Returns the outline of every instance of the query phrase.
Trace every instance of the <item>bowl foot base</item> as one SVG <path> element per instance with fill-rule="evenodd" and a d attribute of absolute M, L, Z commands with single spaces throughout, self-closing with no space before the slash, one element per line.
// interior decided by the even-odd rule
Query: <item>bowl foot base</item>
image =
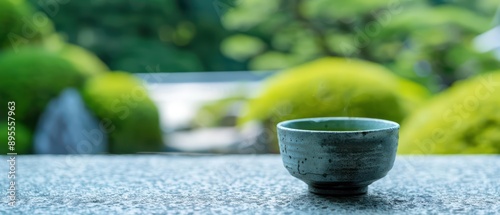
<path fill-rule="evenodd" d="M 363 195 L 367 193 L 368 187 L 369 186 L 351 187 L 346 187 L 342 186 L 342 187 L 337 186 L 325 185 L 309 185 L 309 192 L 316 194 L 322 195 L 337 196 L 350 196 Z"/>

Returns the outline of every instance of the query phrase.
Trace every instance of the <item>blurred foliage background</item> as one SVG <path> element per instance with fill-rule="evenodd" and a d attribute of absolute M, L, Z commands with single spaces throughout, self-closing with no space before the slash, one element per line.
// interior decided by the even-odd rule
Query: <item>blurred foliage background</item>
<path fill-rule="evenodd" d="M 8 109 L 7 105 L 2 105 L 0 118 L 1 128 L 7 130 L 7 121 L 9 120 L 9 131 L 15 131 L 16 152 L 22 154 L 33 153 L 34 134 L 40 124 L 40 116 L 46 112 L 47 104 L 67 88 L 73 88 L 78 90 L 90 113 L 94 115 L 96 119 L 112 123 L 111 130 L 100 131 L 108 134 L 108 153 L 114 153 L 121 154 L 148 151 L 161 151 L 164 146 L 163 137 L 161 131 L 157 108 L 150 98 L 143 85 L 142 81 L 130 73 L 110 71 L 109 67 L 100 58 L 90 51 L 80 46 L 68 43 L 66 34 L 59 31 L 59 26 L 55 26 L 50 18 L 64 13 L 71 14 L 73 10 L 67 11 L 62 10 L 60 1 L 41 1 L 31 4 L 23 0 L 2 0 L 0 4 L 0 103 L 15 102 L 14 109 Z M 117 116 L 117 107 L 127 111 L 127 117 Z M 13 119 L 9 119 L 7 114 L 9 110 L 13 111 Z M 124 97 L 131 97 L 140 99 L 123 101 Z M 7 139 L 6 132 L 2 132 L 2 142 Z M 59 126 L 73 126 L 64 124 L 60 119 Z M 3 146 L 0 151 L 4 152 L 8 148 Z M 84 38 L 93 39 L 92 35 L 88 35 Z M 38 11 L 33 6 L 41 6 Z M 89 8 L 87 12 L 94 11 Z"/>
<path fill-rule="evenodd" d="M 233 70 L 245 70 L 244 65 L 229 58 L 224 57 L 219 50 L 219 43 L 231 33 L 223 28 L 213 1 L 199 0 L 186 1 L 182 0 L 148 0 L 144 1 L 122 0 L 65 1 L 59 4 L 55 1 L 46 1 L 30 0 L 38 9 L 45 12 L 52 19 L 57 30 L 68 42 L 77 44 L 93 52 L 98 56 L 113 70 L 121 70 L 133 72 L 151 72 L 146 68 L 159 66 L 162 72 L 210 71 Z"/>
<path fill-rule="evenodd" d="M 36 8 L 46 13 L 63 39 L 92 51 L 113 70 L 136 72 L 155 72 L 148 68 L 159 66 L 161 72 L 258 70 L 271 70 L 287 68 L 325 56 L 339 56 L 363 59 L 383 64 L 399 75 L 421 83 L 434 92 L 444 89 L 454 82 L 482 72 L 498 68 L 498 63 L 491 54 L 478 53 L 471 44 L 474 37 L 488 30 L 495 24 L 492 20 L 498 7 L 498 0 L 469 1 L 463 0 L 393 0 L 355 0 L 346 2 L 334 0 L 216 0 L 212 1 L 198 0 L 153 0 L 143 1 L 121 0 L 66 1 L 62 2 L 29 0 Z"/>
<path fill-rule="evenodd" d="M 246 63 L 249 69 L 258 70 L 279 69 L 297 65 L 324 56 L 339 56 L 363 59 L 383 64 L 402 76 L 423 84 L 434 92 L 444 89 L 456 81 L 484 71 L 498 68 L 498 61 L 490 54 L 477 53 L 471 45 L 474 37 L 492 28 L 496 24 L 491 21 L 499 2 L 494 0 L 472 1 L 403 1 L 369 0 L 338 1 L 334 0 L 295 0 L 291 1 L 275 0 L 243 0 L 224 15 L 222 20 L 225 28 L 238 32 L 222 41 L 222 51 L 229 57 Z M 248 14 L 258 14 L 253 16 Z"/>
<path fill-rule="evenodd" d="M 441 93 L 436 98 L 452 97 L 458 100 L 470 88 L 478 88 L 473 84 L 461 84 L 462 88 L 448 88 L 458 81 L 487 74 L 500 68 L 500 64 L 492 52 L 480 53 L 473 45 L 475 37 L 500 24 L 499 0 L 468 1 L 464 0 L 248 0 L 147 0 L 143 1 L 125 0 L 60 1 L 54 0 L 1 0 L 0 5 L 0 103 L 14 99 L 19 102 L 22 142 L 28 142 L 47 103 L 67 87 L 79 89 L 89 109 L 100 119 L 109 118 L 119 121 L 115 113 L 109 109 L 110 102 L 133 89 L 146 92 L 141 83 L 132 73 L 211 71 L 285 70 L 267 81 L 258 98 L 247 102 L 247 98 L 231 97 L 203 106 L 195 117 L 205 120 L 194 120 L 193 127 L 234 126 L 237 120 L 241 123 L 258 120 L 271 130 L 277 121 L 291 118 L 330 115 L 346 115 L 343 102 L 360 102 L 349 111 L 354 116 L 389 118 L 405 124 L 408 115 L 409 127 L 417 128 L 425 114 L 411 117 L 413 110 L 431 95 Z M 131 117 L 117 124 L 118 128 L 110 137 L 111 153 L 132 153 L 143 150 L 159 151 L 162 143 L 158 111 L 153 101 L 146 95 Z M 470 149 L 456 149 L 453 153 L 482 151 L 500 153 L 500 146 L 487 145 Z M 241 116 L 228 115 L 235 104 L 246 101 L 246 112 Z M 478 124 L 495 127 L 497 118 L 487 121 L 487 115 L 478 115 Z M 383 102 L 395 108 L 392 112 L 382 106 L 380 110 L 369 108 Z M 435 102 L 437 106 L 426 106 L 422 109 L 439 110 L 447 105 Z M 302 109 L 301 104 L 304 100 L 318 109 Z M 305 92 L 292 88 L 296 85 L 309 86 Z M 136 124 L 141 118 L 148 118 L 140 129 Z M 499 105 L 495 96 L 488 105 Z M 490 134 L 493 144 L 498 144 L 497 137 Z M 144 135 L 134 135 L 133 130 L 142 130 Z M 326 100 L 318 100 L 310 95 L 324 96 Z M 328 99 L 335 101 L 341 97 L 341 103 L 327 103 Z M 334 72 L 338 77 L 328 76 Z M 0 121 L 7 120 L 3 114 Z M 283 116 L 283 107 L 288 113 Z M 23 147 L 27 153 L 30 147 Z"/>
<path fill-rule="evenodd" d="M 264 123 L 269 133 L 274 152 L 279 152 L 275 125 L 281 121 L 302 118 L 333 116 L 365 117 L 386 119 L 401 123 L 405 117 L 422 105 L 429 97 L 429 93 L 424 87 L 395 75 L 383 67 L 374 63 L 352 59 L 327 57 L 287 70 L 269 78 L 260 96 L 249 102 L 239 121 L 240 125 L 253 120 L 258 120 Z"/>

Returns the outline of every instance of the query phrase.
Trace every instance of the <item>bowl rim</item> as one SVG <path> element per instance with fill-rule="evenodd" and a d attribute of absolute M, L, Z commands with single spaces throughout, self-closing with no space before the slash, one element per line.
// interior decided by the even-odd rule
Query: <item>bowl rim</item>
<path fill-rule="evenodd" d="M 278 130 L 292 131 L 297 132 L 325 133 L 332 134 L 332 133 L 347 134 L 363 133 L 370 132 L 385 131 L 399 129 L 400 125 L 393 121 L 383 119 L 363 117 L 315 117 L 311 118 L 301 118 L 283 121 L 278 123 L 277 126 Z M 375 129 L 368 129 L 352 131 L 335 131 L 315 130 L 301 129 L 286 127 L 285 124 L 297 122 L 312 121 L 341 121 L 344 120 L 348 120 L 365 121 L 378 122 L 388 124 L 391 126 Z"/>

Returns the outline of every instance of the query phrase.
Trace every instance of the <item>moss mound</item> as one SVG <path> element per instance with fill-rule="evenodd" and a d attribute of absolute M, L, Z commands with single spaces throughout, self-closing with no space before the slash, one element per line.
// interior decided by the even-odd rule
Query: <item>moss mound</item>
<path fill-rule="evenodd" d="M 0 139 L 2 144 L 0 148 L 0 154 L 5 155 L 6 153 L 10 153 L 27 154 L 31 153 L 32 148 L 32 144 L 31 140 L 32 136 L 30 130 L 20 123 L 16 122 L 14 126 L 10 126 L 15 128 L 14 133 L 15 143 L 15 151 L 10 151 L 8 147 L 8 134 L 7 132 L 9 127 L 6 121 L 0 121 L 0 135 Z"/>
<path fill-rule="evenodd" d="M 200 107 L 195 115 L 192 125 L 194 128 L 206 127 L 235 126 L 236 122 L 236 116 L 240 106 L 247 99 L 243 96 L 231 96 L 220 100 L 208 102 L 204 104 Z"/>
<path fill-rule="evenodd" d="M 0 50 L 4 49 L 17 48 L 20 46 L 41 41 L 42 38 L 53 31 L 53 26 L 50 20 L 42 13 L 34 13 L 34 11 L 29 4 L 19 0 L 2 0 L 0 3 Z"/>
<path fill-rule="evenodd" d="M 95 54 L 89 51 L 82 47 L 68 43 L 58 34 L 53 34 L 46 37 L 40 47 L 44 49 L 55 53 L 67 60 L 73 64 L 83 72 L 86 77 L 90 77 L 109 71 L 109 69 L 106 64 L 99 59 Z"/>
<path fill-rule="evenodd" d="M 82 94 L 87 105 L 101 120 L 106 127 L 109 133 L 109 147 L 110 153 L 123 154 L 150 151 L 160 151 L 163 146 L 162 136 L 160 127 L 158 110 L 152 100 L 148 97 L 146 89 L 142 86 L 140 81 L 130 74 L 119 72 L 113 72 L 94 77 L 87 81 L 83 90 Z"/>
<path fill-rule="evenodd" d="M 22 122 L 31 129 L 33 129 L 39 116 L 49 101 L 60 93 L 64 88 L 71 87 L 78 87 L 83 83 L 84 77 L 81 71 L 77 69 L 74 65 L 55 54 L 42 49 L 34 48 L 19 49 L 18 52 L 11 51 L 0 55 L 0 104 L 7 104 L 8 100 L 16 102 L 16 119 Z M 3 114 L 7 112 L 7 105 L 2 105 L 1 109 Z M 0 120 L 6 120 L 6 115 L 1 115 Z"/>
<path fill-rule="evenodd" d="M 81 47 L 69 44 L 65 44 L 59 52 L 60 56 L 69 61 L 84 72 L 85 75 L 89 77 L 99 74 L 103 72 L 109 71 L 109 69 L 96 55 Z"/>
<path fill-rule="evenodd" d="M 410 116 L 402 126 L 400 144 L 398 152 L 404 154 L 453 154 L 500 153 L 500 70 L 492 73 L 487 73 L 472 79 L 459 82 L 437 96 L 421 109 Z"/>
<path fill-rule="evenodd" d="M 429 95 L 427 90 L 412 82 L 398 78 L 385 68 L 376 64 L 358 60 L 338 58 L 325 58 L 282 72 L 269 79 L 259 97 L 249 102 L 245 112 L 238 122 L 243 123 L 254 120 L 267 122 L 269 127 L 275 133 L 275 124 L 280 121 L 297 118 L 333 116 L 371 117 L 391 120 L 399 122 Z M 273 133 L 272 138 L 275 138 Z"/>

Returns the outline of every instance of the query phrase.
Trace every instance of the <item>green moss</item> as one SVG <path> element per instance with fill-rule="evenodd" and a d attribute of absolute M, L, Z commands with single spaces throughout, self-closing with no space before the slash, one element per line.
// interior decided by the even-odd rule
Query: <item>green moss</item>
<path fill-rule="evenodd" d="M 82 47 L 71 44 L 66 42 L 60 35 L 56 34 L 51 35 L 46 37 L 40 47 L 44 49 L 52 52 L 57 54 L 63 58 L 67 60 L 73 64 L 82 71 L 84 76 L 89 77 L 100 74 L 100 73 L 110 71 L 106 64 L 99 59 L 96 55 Z"/>
<path fill-rule="evenodd" d="M 381 118 L 399 122 L 428 96 L 428 92 L 422 87 L 409 81 L 400 79 L 383 67 L 376 64 L 358 60 L 337 58 L 325 58 L 282 72 L 269 79 L 260 96 L 249 102 L 245 111 L 239 122 L 243 123 L 254 120 L 266 122 L 271 130 L 275 133 L 275 124 L 284 120 L 299 118 L 333 116 L 348 116 Z"/>
<path fill-rule="evenodd" d="M 0 55 L 0 104 L 4 104 L 0 109 L 2 113 L 6 113 L 7 106 L 5 105 L 9 101 L 14 101 L 16 104 L 16 120 L 20 121 L 30 128 L 34 128 L 39 116 L 49 101 L 60 93 L 64 89 L 68 87 L 78 87 L 83 83 L 84 79 L 81 71 L 76 68 L 69 62 L 63 59 L 59 56 L 46 50 L 35 48 L 27 48 L 16 51 L 11 51 Z M 1 115 L 0 120 L 5 120 L 7 116 Z"/>
<path fill-rule="evenodd" d="M 29 4 L 19 0 L 2 0 L 0 3 L 0 50 L 14 48 L 16 49 L 24 45 L 40 42 L 44 36 L 50 34 L 53 30 L 53 26 L 50 20 L 42 13 L 34 13 L 34 11 Z"/>
<path fill-rule="evenodd" d="M 232 96 L 223 99 L 206 103 L 201 106 L 198 110 L 194 118 L 193 123 L 193 127 L 210 127 L 231 126 L 235 126 L 235 117 L 233 117 L 241 103 L 247 100 L 244 96 Z"/>
<path fill-rule="evenodd" d="M 107 126 L 109 134 L 109 147 L 110 153 L 116 153 L 120 154 L 127 153 L 132 153 L 148 151 L 160 151 L 163 145 L 160 127 L 158 110 L 152 100 L 148 97 L 146 89 L 142 85 L 140 81 L 131 74 L 120 72 L 114 72 L 105 74 L 89 79 L 86 83 L 82 93 L 85 101 L 88 106 L 101 120 L 101 122 Z"/>
<path fill-rule="evenodd" d="M 82 70 L 86 76 L 90 77 L 91 76 L 99 74 L 103 72 L 109 71 L 109 69 L 97 56 L 85 49 L 81 47 L 69 44 L 65 44 L 59 53 L 63 58 L 69 61 Z"/>
<path fill-rule="evenodd" d="M 0 142 L 2 143 L 0 147 L 0 154 L 4 155 L 8 153 L 29 154 L 32 149 L 31 138 L 31 134 L 28 128 L 27 128 L 19 122 L 15 122 L 12 126 L 8 126 L 7 121 L 0 121 Z M 9 128 L 14 132 L 12 136 L 15 138 L 15 151 L 10 151 L 8 147 L 8 134 Z"/>
<path fill-rule="evenodd" d="M 398 152 L 404 154 L 451 154 L 500 153 L 500 97 L 498 96 L 500 92 L 500 70 L 492 73 L 488 73 L 471 79 L 459 82 L 454 85 L 434 98 L 427 104 L 408 118 L 402 126 L 400 144 Z"/>

